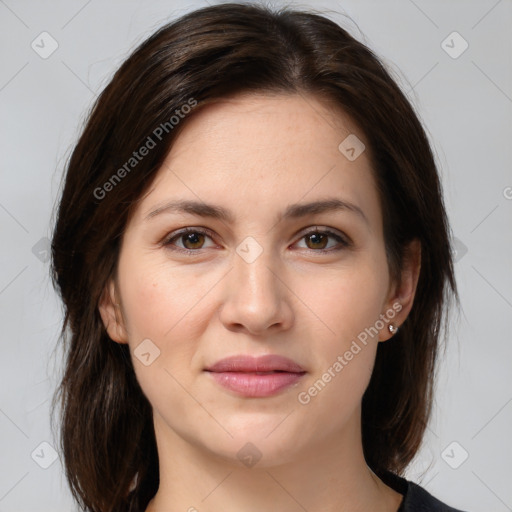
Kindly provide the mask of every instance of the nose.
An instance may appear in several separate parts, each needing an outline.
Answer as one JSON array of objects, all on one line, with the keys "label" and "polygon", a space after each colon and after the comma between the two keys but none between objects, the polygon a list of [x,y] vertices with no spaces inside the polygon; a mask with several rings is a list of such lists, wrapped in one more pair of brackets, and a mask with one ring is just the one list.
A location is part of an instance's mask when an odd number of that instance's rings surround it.
[{"label": "nose", "polygon": [[255,261],[248,263],[236,253],[234,257],[234,268],[226,275],[224,300],[219,313],[220,319],[227,329],[238,332],[246,332],[253,335],[259,335],[269,331],[274,334],[279,331],[289,329],[293,323],[294,314],[291,304],[293,293],[285,282],[282,270],[277,263],[271,261],[271,256],[264,251]]}]

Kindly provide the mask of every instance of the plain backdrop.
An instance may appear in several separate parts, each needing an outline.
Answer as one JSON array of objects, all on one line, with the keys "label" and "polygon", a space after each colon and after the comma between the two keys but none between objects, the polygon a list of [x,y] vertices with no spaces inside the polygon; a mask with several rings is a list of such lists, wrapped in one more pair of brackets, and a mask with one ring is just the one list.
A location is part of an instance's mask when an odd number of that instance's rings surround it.
[{"label": "plain backdrop", "polygon": [[[504,512],[512,510],[512,439],[510,435],[512,420],[512,221],[512,4],[511,0],[447,1],[407,0],[385,1],[352,1],[287,2],[287,5],[322,10],[381,57],[415,107],[429,135],[443,179],[445,199],[456,242],[456,271],[461,297],[461,312],[453,318],[447,352],[441,359],[434,414],[422,450],[406,475],[447,503],[472,512]],[[0,512],[54,512],[74,510],[50,428],[49,405],[61,369],[53,355],[63,314],[49,279],[48,238],[64,165],[91,104],[130,51],[163,24],[191,10],[218,2],[65,0],[58,1],[0,0],[0,110],[1,114],[0,155],[0,301],[1,337],[0,378]]]}]

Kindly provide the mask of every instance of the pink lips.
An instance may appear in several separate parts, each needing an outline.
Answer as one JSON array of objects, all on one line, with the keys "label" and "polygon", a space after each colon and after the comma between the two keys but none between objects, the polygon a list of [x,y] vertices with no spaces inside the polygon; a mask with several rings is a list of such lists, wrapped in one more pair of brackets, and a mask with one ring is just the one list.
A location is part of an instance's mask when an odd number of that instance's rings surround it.
[{"label": "pink lips", "polygon": [[267,397],[275,394],[281,390],[290,386],[299,381],[306,372],[301,366],[286,357],[275,355],[267,355],[255,358],[250,356],[239,355],[223,359],[206,369],[215,381],[224,387],[238,394],[248,397]]}]

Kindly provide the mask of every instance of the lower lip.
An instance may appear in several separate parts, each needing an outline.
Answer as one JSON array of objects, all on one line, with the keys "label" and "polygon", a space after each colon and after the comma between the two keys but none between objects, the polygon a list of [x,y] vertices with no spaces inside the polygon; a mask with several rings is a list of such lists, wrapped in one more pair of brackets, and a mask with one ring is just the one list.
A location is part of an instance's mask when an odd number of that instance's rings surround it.
[{"label": "lower lip", "polygon": [[266,397],[271,396],[288,387],[298,382],[306,372],[300,373],[280,372],[263,374],[239,372],[207,372],[211,374],[212,378],[222,386],[240,395],[247,397]]}]

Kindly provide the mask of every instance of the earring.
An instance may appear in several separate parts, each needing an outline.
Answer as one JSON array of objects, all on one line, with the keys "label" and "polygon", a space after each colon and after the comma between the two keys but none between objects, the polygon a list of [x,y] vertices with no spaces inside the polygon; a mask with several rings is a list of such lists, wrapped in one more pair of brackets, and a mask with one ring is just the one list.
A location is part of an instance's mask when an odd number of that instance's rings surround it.
[{"label": "earring", "polygon": [[398,331],[398,327],[394,326],[393,324],[389,324],[388,327],[389,332],[393,335],[397,333]]}]

